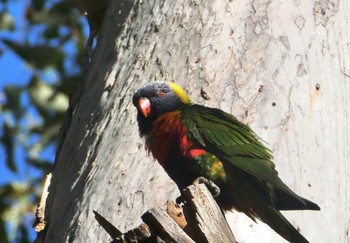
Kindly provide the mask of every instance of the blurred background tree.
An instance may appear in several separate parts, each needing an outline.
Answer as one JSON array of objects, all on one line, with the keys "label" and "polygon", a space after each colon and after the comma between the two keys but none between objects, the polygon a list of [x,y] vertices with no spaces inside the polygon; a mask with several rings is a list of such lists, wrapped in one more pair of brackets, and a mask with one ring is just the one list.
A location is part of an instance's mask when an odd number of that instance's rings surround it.
[{"label": "blurred background tree", "polygon": [[69,0],[0,0],[0,136],[0,242],[32,242],[36,234],[31,227],[34,221],[34,212],[41,193],[41,187],[44,175],[51,171],[55,155],[57,137],[64,114],[68,106],[70,96],[81,80],[82,68],[86,38],[89,31],[87,21],[78,8],[75,1]]}]

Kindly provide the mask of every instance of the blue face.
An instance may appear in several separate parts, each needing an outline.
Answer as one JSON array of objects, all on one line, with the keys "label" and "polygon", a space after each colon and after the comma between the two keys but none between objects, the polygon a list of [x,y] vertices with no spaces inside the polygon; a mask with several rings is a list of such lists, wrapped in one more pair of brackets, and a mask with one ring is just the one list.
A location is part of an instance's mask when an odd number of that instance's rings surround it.
[{"label": "blue face", "polygon": [[134,94],[133,99],[133,103],[135,107],[139,110],[140,109],[139,104],[139,100],[142,98],[146,98],[150,100],[151,106],[151,112],[152,116],[156,116],[157,117],[163,113],[176,110],[182,106],[183,104],[181,100],[173,90],[166,82],[154,82],[147,84],[143,86]]},{"label": "blue face", "polygon": [[[153,82],[145,85],[140,88],[133,96],[133,105],[137,108],[138,112],[137,120],[138,120],[140,132],[141,135],[145,134],[150,131],[152,127],[152,123],[161,115],[166,112],[170,112],[178,109],[184,104],[178,96],[174,91],[167,83],[163,82]],[[149,114],[147,118],[141,110],[140,104],[140,100],[145,98],[149,100],[150,104],[150,109]]]},{"label": "blue face", "polygon": [[138,104],[138,100],[143,97],[145,97],[149,99],[153,99],[158,98],[165,94],[167,94],[171,92],[171,90],[170,86],[163,82],[151,82],[153,83],[149,83],[141,87],[133,96],[133,103],[137,108]]}]

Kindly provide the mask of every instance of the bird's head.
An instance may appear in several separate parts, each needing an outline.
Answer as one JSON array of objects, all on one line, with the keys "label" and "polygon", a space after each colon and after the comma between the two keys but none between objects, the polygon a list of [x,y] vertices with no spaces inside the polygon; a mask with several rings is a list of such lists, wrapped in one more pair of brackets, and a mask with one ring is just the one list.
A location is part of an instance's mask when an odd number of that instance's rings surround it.
[{"label": "bird's head", "polygon": [[174,83],[170,82],[169,83],[157,81],[157,82],[148,83],[140,88],[133,96],[133,105],[137,108],[138,112],[137,120],[138,119],[140,134],[144,135],[151,130],[152,124],[158,117],[164,113],[174,111],[178,109],[182,106],[191,103],[189,98],[183,89]]}]

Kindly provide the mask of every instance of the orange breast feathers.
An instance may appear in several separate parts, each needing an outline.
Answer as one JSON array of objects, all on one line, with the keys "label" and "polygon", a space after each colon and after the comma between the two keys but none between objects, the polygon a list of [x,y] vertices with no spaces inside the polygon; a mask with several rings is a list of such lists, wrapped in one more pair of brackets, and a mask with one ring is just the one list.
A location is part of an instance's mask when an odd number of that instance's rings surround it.
[{"label": "orange breast feathers", "polygon": [[154,122],[152,131],[146,140],[147,148],[149,152],[152,152],[153,156],[158,160],[160,164],[164,164],[166,159],[172,153],[177,152],[181,155],[190,159],[203,154],[207,152],[206,151],[195,146],[192,141],[187,138],[187,127],[182,123],[181,118],[181,111],[175,111],[173,112],[167,112],[162,115]]}]

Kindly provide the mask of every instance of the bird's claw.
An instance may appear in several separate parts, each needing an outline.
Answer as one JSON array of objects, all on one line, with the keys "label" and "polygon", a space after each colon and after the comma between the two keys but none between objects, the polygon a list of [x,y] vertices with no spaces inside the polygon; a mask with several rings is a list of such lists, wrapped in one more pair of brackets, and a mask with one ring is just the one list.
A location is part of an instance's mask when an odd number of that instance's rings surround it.
[{"label": "bird's claw", "polygon": [[220,188],[212,181],[204,177],[197,177],[192,183],[196,185],[202,183],[206,185],[209,190],[214,198],[218,197],[220,194]]}]

